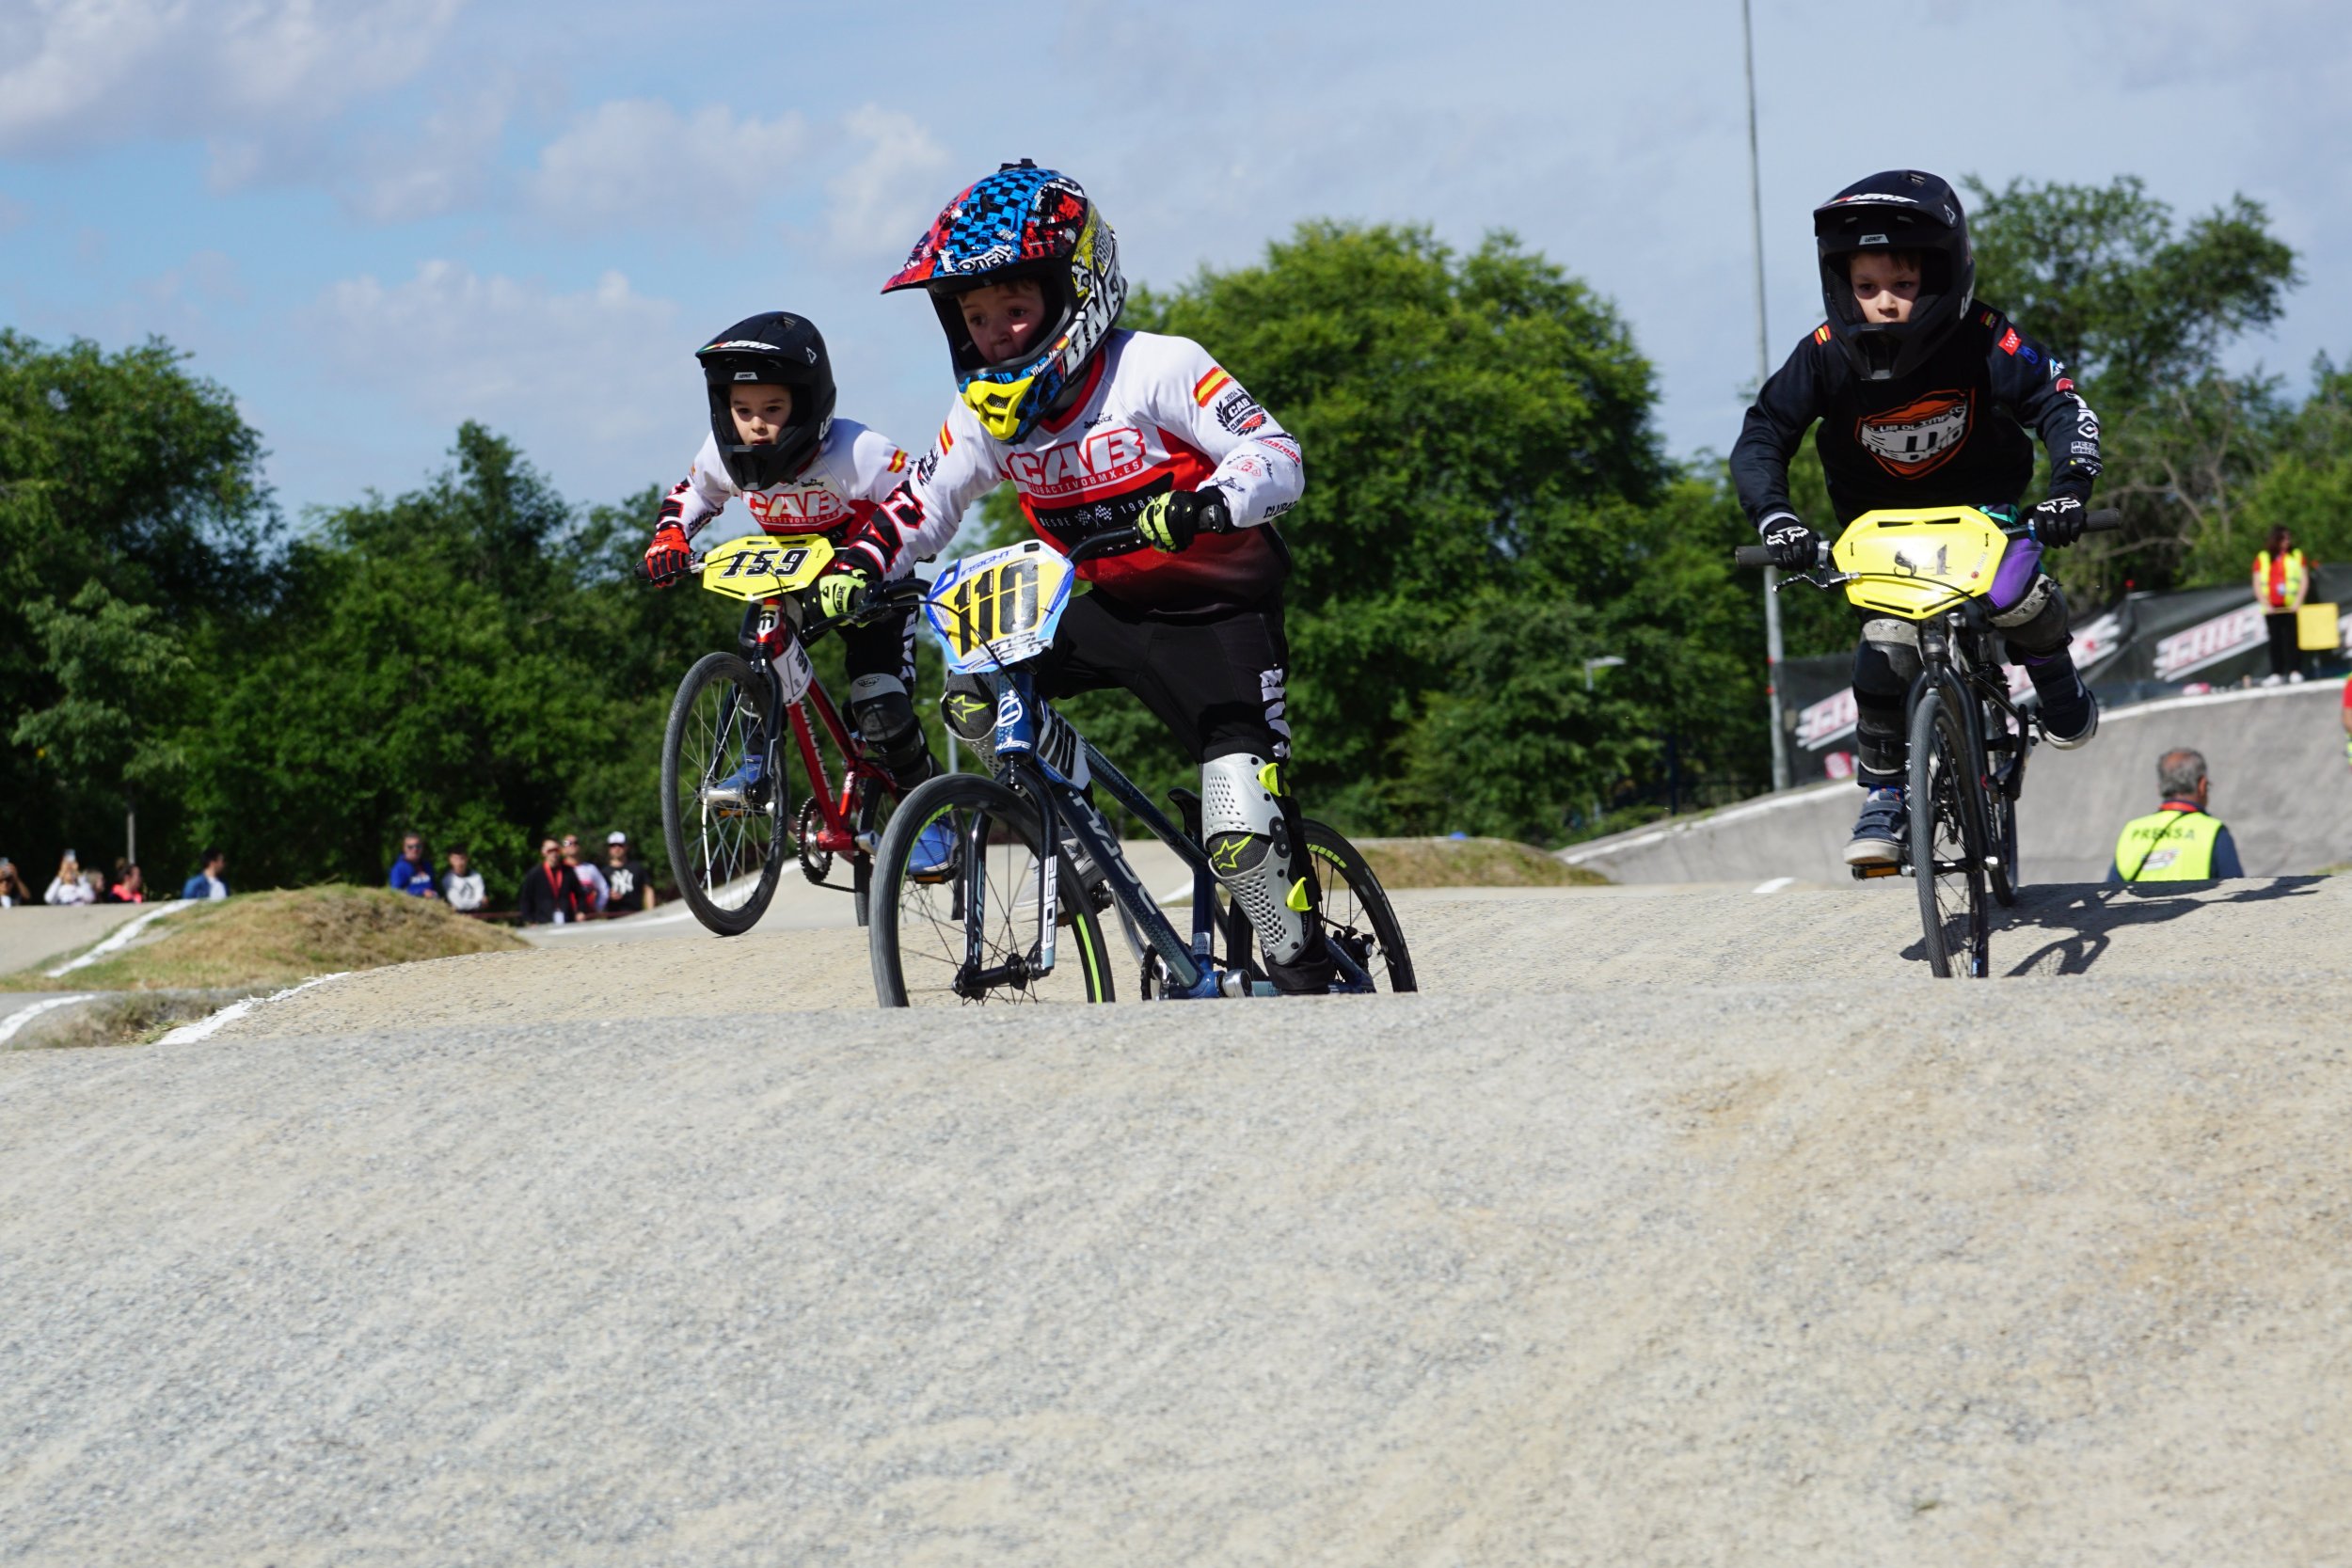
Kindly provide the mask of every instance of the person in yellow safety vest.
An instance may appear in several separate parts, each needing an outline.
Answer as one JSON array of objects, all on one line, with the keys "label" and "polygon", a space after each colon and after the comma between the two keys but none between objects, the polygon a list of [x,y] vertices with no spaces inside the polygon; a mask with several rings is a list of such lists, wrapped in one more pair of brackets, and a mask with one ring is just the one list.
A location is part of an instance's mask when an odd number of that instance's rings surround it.
[{"label": "person in yellow safety vest", "polygon": [[2106,881],[2124,884],[2238,878],[2245,875],[2229,830],[2205,811],[2211,793],[2205,760],[2197,751],[2178,749],[2166,752],[2158,761],[2158,779],[2164,800],[2158,812],[2128,822],[2119,837]]},{"label": "person in yellow safety vest", "polygon": [[2251,577],[2254,597],[2264,610],[2268,637],[2270,673],[2261,684],[2273,687],[2283,682],[2300,683],[2304,679],[2297,632],[2297,613],[2309,594],[2309,573],[2303,553],[2294,547],[2291,531],[2281,525],[2271,528],[2265,547],[2255,558]]}]

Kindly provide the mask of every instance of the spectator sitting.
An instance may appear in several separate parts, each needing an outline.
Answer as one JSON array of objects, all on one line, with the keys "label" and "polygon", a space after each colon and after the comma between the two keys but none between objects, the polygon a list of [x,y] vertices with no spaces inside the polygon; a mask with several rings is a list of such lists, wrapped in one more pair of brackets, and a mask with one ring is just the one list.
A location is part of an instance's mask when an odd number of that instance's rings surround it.
[{"label": "spectator sitting", "polygon": [[577,834],[567,834],[563,838],[563,859],[573,870],[589,900],[592,912],[603,913],[610,900],[610,888],[604,875],[593,863],[582,859],[580,841]]},{"label": "spectator sitting", "polygon": [[142,872],[135,863],[125,863],[110,894],[113,902],[135,904],[145,902],[145,896]]},{"label": "spectator sitting", "polygon": [[438,897],[420,834],[411,832],[404,836],[401,855],[390,866],[387,884],[394,892],[429,899]]},{"label": "spectator sitting", "polygon": [[442,880],[443,896],[451,909],[466,913],[483,909],[486,896],[483,877],[470,869],[469,851],[461,847],[453,847],[447,853],[448,869]]},{"label": "spectator sitting", "polygon": [[2177,749],[2164,753],[2158,764],[2159,786],[2165,800],[2158,812],[2128,822],[2120,836],[2106,880],[2111,884],[2241,878],[2244,873],[2229,830],[2205,811],[2211,795],[2205,759],[2194,750]]},{"label": "spectator sitting", "polygon": [[27,906],[36,902],[12,860],[0,855],[0,908]]},{"label": "spectator sitting", "polygon": [[616,914],[637,910],[652,910],[657,903],[647,866],[632,854],[628,833],[615,830],[607,836],[608,861],[604,871],[609,889],[609,911]]},{"label": "spectator sitting", "polygon": [[554,837],[547,837],[540,846],[541,866],[525,875],[516,901],[523,925],[562,924],[580,920],[589,911],[589,902],[577,875],[562,859],[560,847]]},{"label": "spectator sitting", "polygon": [[225,870],[226,852],[216,847],[207,847],[201,852],[200,870],[184,883],[181,896],[185,900],[218,899],[229,897],[230,891],[222,875]]},{"label": "spectator sitting", "polygon": [[53,906],[78,905],[96,901],[83,880],[78,858],[70,847],[63,856],[57,872],[44,893],[44,902]]}]

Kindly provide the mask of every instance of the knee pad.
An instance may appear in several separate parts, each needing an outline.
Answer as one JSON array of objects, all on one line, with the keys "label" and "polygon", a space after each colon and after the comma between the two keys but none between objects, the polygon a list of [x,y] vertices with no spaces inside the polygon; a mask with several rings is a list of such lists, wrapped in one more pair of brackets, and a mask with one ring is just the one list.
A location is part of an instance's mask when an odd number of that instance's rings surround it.
[{"label": "knee pad", "polygon": [[902,786],[920,782],[930,773],[930,757],[905,685],[898,677],[884,674],[869,674],[857,677],[850,686],[850,712],[862,736]]},{"label": "knee pad", "polygon": [[939,705],[946,726],[979,762],[984,771],[993,769],[994,762],[993,738],[996,704],[993,688],[980,676],[957,673],[946,677]]},{"label": "knee pad", "polygon": [[2015,607],[1991,618],[1991,624],[2001,631],[2005,642],[2024,656],[2046,656],[2067,645],[2069,634],[2069,611],[2060,587],[2047,575],[2039,578]]},{"label": "knee pad", "polygon": [[1884,617],[1867,621],[1855,657],[1852,681],[1856,706],[1856,750],[1860,772],[1866,784],[1899,783],[1905,770],[1904,703],[1911,684],[1922,668],[1915,626]]},{"label": "knee pad", "polygon": [[1307,949],[1314,930],[1311,882],[1296,867],[1292,814],[1280,793],[1278,765],[1259,755],[1244,752],[1218,757],[1202,764],[1202,843],[1213,867],[1258,934],[1266,957],[1276,963],[1292,963]]}]

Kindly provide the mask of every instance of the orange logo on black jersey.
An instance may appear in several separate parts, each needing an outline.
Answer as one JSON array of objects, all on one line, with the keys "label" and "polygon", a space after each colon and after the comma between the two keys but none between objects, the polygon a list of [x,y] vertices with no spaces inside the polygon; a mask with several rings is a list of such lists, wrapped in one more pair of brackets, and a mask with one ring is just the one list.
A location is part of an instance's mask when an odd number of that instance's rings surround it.
[{"label": "orange logo on black jersey", "polygon": [[1948,390],[1931,393],[1899,407],[1858,419],[1855,436],[1888,473],[1906,479],[1920,477],[1950,460],[1964,445],[1971,428],[1972,404],[1967,391]]}]

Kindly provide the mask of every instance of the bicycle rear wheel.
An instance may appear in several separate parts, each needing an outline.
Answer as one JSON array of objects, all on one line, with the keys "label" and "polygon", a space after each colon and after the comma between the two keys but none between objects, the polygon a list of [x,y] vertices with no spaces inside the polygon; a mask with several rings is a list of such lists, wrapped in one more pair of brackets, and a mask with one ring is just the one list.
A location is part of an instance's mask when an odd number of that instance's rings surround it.
[{"label": "bicycle rear wheel", "polygon": [[[993,778],[951,773],[927,781],[898,803],[875,852],[868,938],[878,999],[884,1007],[977,1002],[1110,1002],[1114,984],[1099,924],[1065,858],[1059,862],[1057,898],[1060,925],[1054,970],[1041,976],[1032,971],[1041,956],[1036,870],[1041,838],[1036,809],[1028,800]],[[918,837],[933,822],[947,826],[960,847],[954,870],[941,880],[916,879],[909,870]]]},{"label": "bicycle rear wheel", "polygon": [[1913,712],[1909,732],[1909,804],[1911,858],[1918,893],[1928,960],[1937,977],[1983,977],[1989,968],[1989,930],[1981,795],[1962,713],[1950,705],[1943,690],[1931,687],[1922,694]]},{"label": "bicycle rear wheel", "polygon": [[[1407,944],[1384,888],[1359,849],[1328,825],[1309,817],[1304,823],[1308,850],[1314,862],[1318,911],[1327,938],[1366,974],[1378,992],[1412,992],[1418,988]],[[1247,970],[1254,979],[1265,978],[1248,919],[1220,886],[1217,894],[1227,942],[1227,964]]]},{"label": "bicycle rear wheel", "polygon": [[[714,652],[693,665],[679,685],[665,729],[661,765],[662,821],[670,864],[687,902],[704,926],[722,936],[740,935],[757,923],[772,897],[789,846],[784,784],[777,763],[772,687],[767,673],[732,653]],[[755,756],[762,758],[763,775],[757,784],[734,794],[719,790]]]}]

